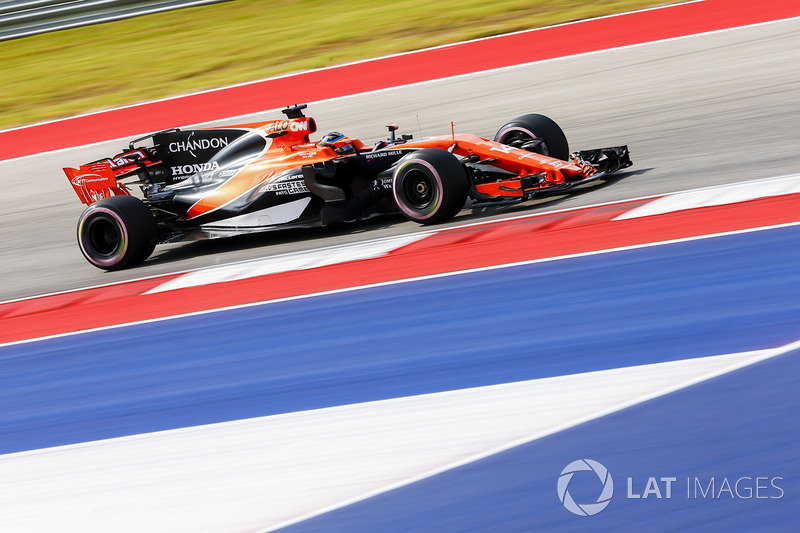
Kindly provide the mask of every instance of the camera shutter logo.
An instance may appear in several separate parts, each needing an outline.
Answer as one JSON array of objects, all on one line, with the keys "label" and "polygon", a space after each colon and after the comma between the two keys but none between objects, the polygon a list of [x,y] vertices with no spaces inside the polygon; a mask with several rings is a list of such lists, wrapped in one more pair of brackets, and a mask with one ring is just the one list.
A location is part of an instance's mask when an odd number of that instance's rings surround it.
[{"label": "camera shutter logo", "polygon": [[[575,514],[581,516],[591,516],[597,514],[607,507],[610,502],[613,495],[613,481],[612,477],[606,468],[601,464],[588,458],[571,462],[561,473],[558,480],[557,487],[559,499],[566,509]],[[568,486],[575,473],[582,471],[593,471],[598,477],[603,485],[602,491],[594,503],[588,503],[580,504],[574,501],[568,490]]]}]

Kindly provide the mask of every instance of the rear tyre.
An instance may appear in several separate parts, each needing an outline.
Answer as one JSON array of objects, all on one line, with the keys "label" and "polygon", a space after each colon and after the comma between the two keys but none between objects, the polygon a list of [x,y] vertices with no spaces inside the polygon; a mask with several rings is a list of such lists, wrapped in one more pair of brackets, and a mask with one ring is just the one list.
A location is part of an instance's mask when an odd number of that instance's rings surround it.
[{"label": "rear tyre", "polygon": [[402,212],[408,219],[423,224],[434,224],[451,219],[460,211],[465,204],[469,190],[469,180],[465,169],[454,155],[442,149],[431,148],[418,150],[405,156],[398,162],[393,175],[393,190],[395,201]]},{"label": "rear tyre", "polygon": [[562,129],[551,119],[541,114],[526,114],[514,119],[500,128],[494,138],[495,142],[521,148],[562,160],[568,160],[570,153],[567,139]]},{"label": "rear tyre", "polygon": [[85,258],[95,267],[106,270],[117,270],[129,267],[142,262],[151,254],[155,247],[156,223],[148,207],[140,199],[130,196],[113,196],[92,204],[84,211],[79,220],[77,230],[78,243]]}]

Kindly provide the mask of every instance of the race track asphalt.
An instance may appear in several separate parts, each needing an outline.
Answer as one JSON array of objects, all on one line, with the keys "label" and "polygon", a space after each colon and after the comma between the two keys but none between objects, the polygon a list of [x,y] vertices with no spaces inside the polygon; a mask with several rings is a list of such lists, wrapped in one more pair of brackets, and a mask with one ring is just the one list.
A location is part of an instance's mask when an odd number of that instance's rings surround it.
[{"label": "race track asphalt", "polygon": [[[800,70],[793,67],[800,44],[800,19],[774,23],[578,56],[310,104],[308,114],[315,117],[321,134],[334,129],[369,142],[384,137],[384,124],[399,123],[402,133],[427,136],[448,133],[452,119],[458,132],[471,132],[490,138],[501,124],[522,113],[536,112],[549,115],[562,125],[574,150],[628,143],[635,165],[613,183],[591,187],[579,194],[500,208],[463,211],[447,226],[537,211],[566,208],[671,192],[704,186],[780,176],[797,172],[800,108]],[[327,229],[295,230],[217,240],[161,246],[143,266],[110,274],[91,267],[82,257],[75,241],[75,224],[82,208],[60,169],[117,153],[127,142],[118,141],[0,163],[0,180],[4,192],[0,198],[0,301],[302,250],[424,230],[398,216]],[[236,123],[281,117],[277,109],[262,114],[236,118]]]}]

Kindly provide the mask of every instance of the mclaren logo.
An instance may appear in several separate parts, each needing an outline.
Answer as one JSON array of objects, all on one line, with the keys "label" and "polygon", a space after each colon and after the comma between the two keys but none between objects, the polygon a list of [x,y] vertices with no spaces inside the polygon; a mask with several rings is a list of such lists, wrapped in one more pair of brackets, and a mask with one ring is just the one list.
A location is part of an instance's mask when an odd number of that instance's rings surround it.
[{"label": "mclaren logo", "polygon": [[209,162],[205,163],[175,166],[171,166],[172,176],[189,175],[204,171],[211,171],[218,170],[219,166],[218,162]]}]

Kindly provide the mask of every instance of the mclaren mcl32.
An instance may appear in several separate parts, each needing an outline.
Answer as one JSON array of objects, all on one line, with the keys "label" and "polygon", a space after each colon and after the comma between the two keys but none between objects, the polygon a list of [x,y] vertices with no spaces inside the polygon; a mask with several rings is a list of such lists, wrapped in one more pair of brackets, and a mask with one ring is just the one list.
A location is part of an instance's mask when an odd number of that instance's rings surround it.
[{"label": "mclaren mcl32", "polygon": [[147,260],[157,244],[293,227],[325,226],[336,223],[363,220],[377,215],[399,213],[420,224],[436,224],[453,218],[470,198],[478,204],[519,202],[602,178],[631,165],[627,145],[570,152],[564,132],[551,118],[538,114],[521,115],[502,126],[492,140],[471,134],[455,134],[453,126],[446,135],[424,138],[396,134],[397,125],[388,125],[388,138],[370,145],[333,131],[314,141],[309,137],[318,129],[314,119],[304,115],[305,104],[283,108],[284,119],[209,129],[170,129],[133,140],[121,154],[64,170],[81,201],[88,205],[78,221],[78,243],[83,254],[92,265],[105,270],[123,269]]}]

